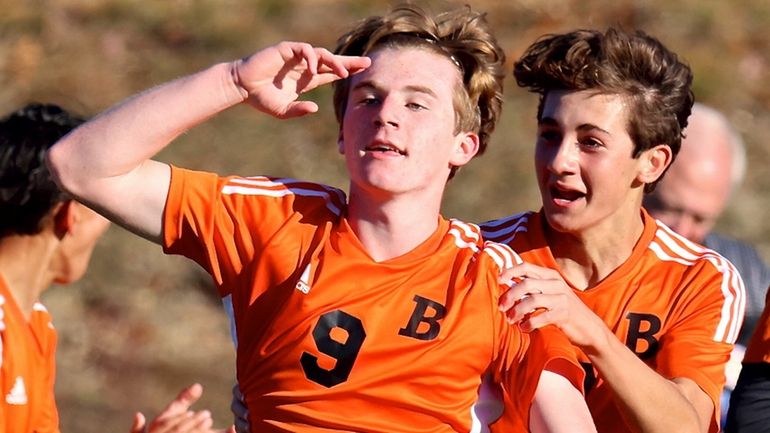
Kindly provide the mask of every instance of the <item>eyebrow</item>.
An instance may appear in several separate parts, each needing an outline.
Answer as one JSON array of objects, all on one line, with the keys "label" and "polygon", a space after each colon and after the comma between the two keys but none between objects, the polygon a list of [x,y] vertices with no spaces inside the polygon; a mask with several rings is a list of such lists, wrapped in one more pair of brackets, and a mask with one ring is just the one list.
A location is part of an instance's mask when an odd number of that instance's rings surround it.
[{"label": "eyebrow", "polygon": [[[425,86],[413,85],[407,85],[403,90],[410,93],[419,93],[427,95],[435,99],[437,96],[435,92],[430,88]],[[354,91],[362,89],[367,90],[381,91],[382,87],[375,82],[371,80],[365,80],[359,82],[352,87],[351,91]]]},{"label": "eyebrow", "polygon": [[[596,125],[588,123],[578,125],[577,130],[582,132],[593,131],[599,131],[608,135],[613,135],[608,131],[603,129]],[[540,125],[557,127],[559,124],[554,118],[548,117],[544,117],[539,120],[538,124]]]}]

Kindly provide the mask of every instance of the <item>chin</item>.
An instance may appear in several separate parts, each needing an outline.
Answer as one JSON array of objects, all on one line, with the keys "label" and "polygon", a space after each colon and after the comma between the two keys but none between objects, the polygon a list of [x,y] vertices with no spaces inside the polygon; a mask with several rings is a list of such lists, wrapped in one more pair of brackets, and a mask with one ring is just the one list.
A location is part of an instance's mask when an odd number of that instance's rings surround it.
[{"label": "chin", "polygon": [[86,269],[82,268],[83,269],[69,269],[57,277],[54,281],[56,284],[65,285],[73,283],[79,280],[84,276]]}]

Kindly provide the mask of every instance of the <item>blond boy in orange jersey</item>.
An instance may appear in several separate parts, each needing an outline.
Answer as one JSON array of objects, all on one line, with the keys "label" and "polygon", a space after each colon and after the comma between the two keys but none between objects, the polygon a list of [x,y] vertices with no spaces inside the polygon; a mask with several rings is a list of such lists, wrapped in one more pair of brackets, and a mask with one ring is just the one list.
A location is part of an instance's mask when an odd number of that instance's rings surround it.
[{"label": "blond boy in orange jersey", "polygon": [[[481,243],[478,227],[439,216],[439,208],[446,180],[484,148],[500,112],[503,57],[481,14],[465,8],[431,17],[416,7],[399,7],[382,17],[367,18],[340,39],[336,54],[304,43],[283,42],[239,61],[218,65],[131,98],[70,134],[52,149],[48,159],[63,187],[131,230],[162,245],[167,252],[185,254],[212,274],[221,294],[232,299],[238,339],[237,375],[249,410],[251,431],[416,431],[425,432],[482,431],[475,405],[482,376],[487,373],[519,398],[506,407],[516,422],[535,431],[595,431],[580,391],[583,374],[566,339],[552,327],[530,335],[508,325],[497,307],[499,270],[519,260],[506,246]],[[312,88],[335,81],[335,105],[340,125],[338,144],[350,174],[349,199],[339,190],[314,183],[270,177],[226,177],[180,169],[149,159],[184,131],[231,106],[243,103],[282,119],[316,112],[316,105],[296,98]]]},{"label": "blond boy in orange jersey", "polygon": [[743,360],[743,366],[735,388],[731,395],[730,404],[725,429],[726,433],[765,433],[770,431],[770,287],[768,287],[765,302],[765,307],[746,350]]},{"label": "blond boy in orange jersey", "polygon": [[[606,32],[580,31],[545,36],[530,46],[515,64],[514,74],[519,85],[540,95],[535,165],[543,206],[539,212],[527,212],[482,225],[485,239],[506,243],[521,254],[525,264],[515,266],[508,276],[525,279],[502,298],[501,307],[526,331],[552,323],[562,329],[579,351],[587,370],[586,397],[599,432],[718,432],[719,398],[724,382],[724,368],[742,323],[745,299],[742,281],[732,264],[715,252],[691,242],[650,217],[641,206],[643,194],[653,188],[676,156],[693,102],[690,70],[656,39],[642,34],[611,29]],[[528,315],[538,308],[543,314]]]},{"label": "blond boy in orange jersey", "polygon": [[[52,283],[67,284],[77,280],[84,274],[95,243],[108,226],[108,221],[81,204],[70,199],[57,188],[43,162],[47,148],[84,121],[54,105],[30,104],[0,119],[0,433],[46,433],[59,431],[59,418],[54,396],[56,334],[51,317],[38,298]],[[148,427],[151,433],[210,433],[211,420],[208,412],[187,413],[189,408],[200,396],[200,386],[196,385],[183,391]],[[130,433],[140,433],[146,430],[143,414],[137,414]]]}]

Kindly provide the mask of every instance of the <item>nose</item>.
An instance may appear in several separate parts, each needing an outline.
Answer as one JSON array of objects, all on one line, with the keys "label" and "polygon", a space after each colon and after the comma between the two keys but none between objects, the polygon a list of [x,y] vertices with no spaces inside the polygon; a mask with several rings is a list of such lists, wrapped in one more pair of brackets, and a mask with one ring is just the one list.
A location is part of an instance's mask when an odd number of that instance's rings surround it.
[{"label": "nose", "polygon": [[398,119],[397,106],[393,101],[388,98],[384,98],[382,102],[379,105],[375,116],[374,117],[373,122],[375,127],[379,128],[387,126],[387,127],[398,128],[400,124]]},{"label": "nose", "polygon": [[544,145],[542,151],[548,170],[554,174],[561,175],[573,174],[577,172],[577,153],[572,141],[564,137],[559,143],[555,143],[548,145]]}]

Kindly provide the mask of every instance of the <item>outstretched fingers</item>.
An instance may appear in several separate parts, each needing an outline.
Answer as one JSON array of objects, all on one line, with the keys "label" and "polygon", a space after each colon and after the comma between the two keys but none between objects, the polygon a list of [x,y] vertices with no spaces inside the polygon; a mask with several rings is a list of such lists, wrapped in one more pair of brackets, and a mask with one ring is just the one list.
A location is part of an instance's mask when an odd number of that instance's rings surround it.
[{"label": "outstretched fingers", "polygon": [[[307,66],[310,76],[305,80],[298,80],[297,93],[300,94],[318,87],[340,79],[344,79],[365,69],[371,64],[371,60],[367,57],[336,55],[323,48],[314,48],[304,43],[298,54],[307,62]],[[295,101],[288,104],[285,111],[281,117],[286,118],[298,117],[317,112],[319,106],[313,101]]]},{"label": "outstretched fingers", "polygon": [[192,405],[202,396],[203,389],[200,384],[196,383],[180,391],[175,399],[167,405],[157,419],[164,419],[164,418],[187,412]]},{"label": "outstretched fingers", "polygon": [[323,48],[316,48],[316,52],[318,56],[319,60],[318,68],[315,72],[319,74],[330,73],[339,78],[346,78],[351,75],[359,72],[367,68],[371,65],[371,58],[362,56],[347,56],[334,54]]},{"label": "outstretched fingers", "polygon": [[314,78],[311,82],[313,83],[313,87],[331,82],[340,79],[346,78],[367,68],[371,64],[371,60],[367,57],[359,56],[349,56],[337,55],[324,48],[316,47],[306,43],[294,42],[279,43],[279,47],[285,60],[289,62],[291,57],[295,62],[304,62],[307,70]]},{"label": "outstretched fingers", "polygon": [[336,55],[323,48],[314,47],[308,43],[287,41],[262,50],[246,58],[233,62],[233,81],[236,88],[244,98],[246,102],[261,111],[281,119],[297,117],[316,112],[318,108],[317,104],[311,101],[297,100],[302,94],[322,85],[344,78],[361,71],[370,65],[371,61],[366,57]]},{"label": "outstretched fingers", "polygon": [[153,422],[148,433],[210,433],[213,423],[210,412],[204,410],[197,412],[188,412],[184,414],[178,414],[172,417],[159,422]]}]

